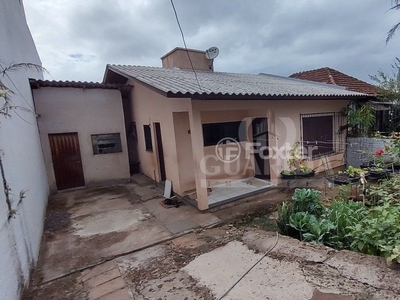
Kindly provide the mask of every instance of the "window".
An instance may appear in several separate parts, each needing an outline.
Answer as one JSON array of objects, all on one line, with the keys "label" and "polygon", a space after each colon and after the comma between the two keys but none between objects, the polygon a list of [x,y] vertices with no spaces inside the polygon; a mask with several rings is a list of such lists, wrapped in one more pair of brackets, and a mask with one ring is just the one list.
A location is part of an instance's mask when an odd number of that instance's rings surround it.
[{"label": "window", "polygon": [[101,134],[91,135],[92,144],[93,148],[93,154],[95,155],[102,154],[115,153],[122,152],[122,147],[121,142],[120,133],[113,133],[111,134]]},{"label": "window", "polygon": [[237,141],[241,141],[246,140],[246,127],[244,122],[241,127],[242,121],[238,121],[236,122],[215,123],[207,124],[203,124],[203,130],[204,146],[210,146],[218,144],[219,141],[224,138],[231,138]]},{"label": "window", "polygon": [[333,114],[326,113],[328,114],[318,114],[302,115],[303,141],[303,148],[304,154],[310,158],[316,158],[325,155],[335,153],[334,146],[333,123]]},{"label": "window", "polygon": [[151,130],[150,125],[143,125],[144,130],[145,146],[146,151],[153,151],[152,141]]}]

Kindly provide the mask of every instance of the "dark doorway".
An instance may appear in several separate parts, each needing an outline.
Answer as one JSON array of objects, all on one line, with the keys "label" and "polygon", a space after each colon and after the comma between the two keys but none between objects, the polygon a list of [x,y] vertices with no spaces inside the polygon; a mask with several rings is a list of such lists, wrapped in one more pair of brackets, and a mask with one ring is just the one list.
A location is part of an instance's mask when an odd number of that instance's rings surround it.
[{"label": "dark doorway", "polygon": [[49,138],[53,164],[57,188],[59,190],[82,186],[85,185],[79,142],[77,133],[65,133],[61,134],[49,134]]},{"label": "dark doorway", "polygon": [[165,163],[164,158],[163,148],[162,139],[161,128],[160,123],[154,123],[155,127],[155,131],[157,143],[157,148],[159,164],[160,171],[161,181],[165,181],[166,179]]},{"label": "dark doorway", "polygon": [[265,179],[270,179],[270,172],[269,153],[268,130],[268,122],[267,118],[257,118],[252,120],[253,140],[254,145],[255,173],[255,177]]}]

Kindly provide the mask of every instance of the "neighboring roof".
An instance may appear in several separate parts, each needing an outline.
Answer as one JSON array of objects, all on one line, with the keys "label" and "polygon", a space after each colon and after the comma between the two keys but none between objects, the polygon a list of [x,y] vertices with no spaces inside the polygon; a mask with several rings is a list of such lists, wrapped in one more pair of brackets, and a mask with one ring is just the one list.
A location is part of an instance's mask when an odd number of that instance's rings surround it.
[{"label": "neighboring roof", "polygon": [[[374,101],[369,101],[368,103],[370,104],[373,110],[378,111],[389,111],[390,109],[390,108],[382,104],[384,104],[388,105],[386,102],[382,103]],[[393,105],[393,103],[388,103],[390,104],[389,105]]]},{"label": "neighboring roof", "polygon": [[374,96],[378,95],[377,94],[377,87],[373,85],[330,68],[326,67],[317,69],[295,73],[288,77],[318,82],[335,85],[345,87],[349,90],[358,92]]},{"label": "neighboring roof", "polygon": [[[110,71],[129,78],[133,78],[154,88],[168,97],[189,97],[193,99],[243,99],[247,100],[254,99],[306,99],[336,99],[340,98],[365,99],[367,95],[346,90],[339,87],[283,77],[265,74],[256,75],[248,74],[229,73],[202,71],[196,71],[196,74],[191,70],[185,70],[174,68],[162,68],[124,65],[107,65],[105,77],[106,82]],[[199,83],[199,85],[196,80],[196,75]]]},{"label": "neighboring roof", "polygon": [[115,89],[120,90],[125,87],[125,85],[117,84],[104,83],[92,82],[86,82],[64,81],[56,81],[42,80],[30,79],[30,84],[32,88],[49,87],[68,87],[72,88],[93,89]]}]

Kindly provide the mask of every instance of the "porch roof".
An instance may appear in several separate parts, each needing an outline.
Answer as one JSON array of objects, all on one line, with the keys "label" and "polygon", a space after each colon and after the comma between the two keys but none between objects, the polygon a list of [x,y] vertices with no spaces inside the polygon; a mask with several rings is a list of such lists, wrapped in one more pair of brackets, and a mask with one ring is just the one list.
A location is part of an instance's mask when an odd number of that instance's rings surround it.
[{"label": "porch roof", "polygon": [[247,74],[201,71],[186,70],[174,68],[166,68],[150,67],[127,65],[107,65],[105,77],[105,81],[107,81],[107,73],[111,71],[127,78],[132,78],[146,84],[169,97],[178,97],[205,100],[209,99],[252,100],[268,100],[313,99],[317,100],[324,99],[337,99],[356,100],[367,99],[369,95],[347,90],[345,88],[324,84],[311,82],[268,74]]}]

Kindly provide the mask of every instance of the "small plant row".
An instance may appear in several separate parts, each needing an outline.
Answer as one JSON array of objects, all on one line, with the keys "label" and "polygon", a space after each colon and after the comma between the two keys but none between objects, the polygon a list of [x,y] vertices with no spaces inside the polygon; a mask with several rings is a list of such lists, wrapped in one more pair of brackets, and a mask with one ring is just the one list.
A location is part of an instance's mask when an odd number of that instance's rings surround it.
[{"label": "small plant row", "polygon": [[313,189],[296,189],[291,202],[285,202],[278,207],[278,217],[277,224],[281,233],[298,239],[303,241],[320,243],[339,250],[346,249],[373,255],[381,256],[385,257],[388,263],[395,261],[400,262],[400,206],[393,204],[389,201],[382,200],[381,205],[368,208],[358,202],[335,200],[330,207],[324,207],[320,201],[320,192]]}]

